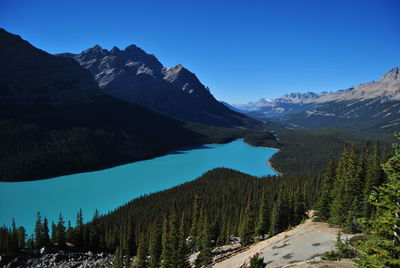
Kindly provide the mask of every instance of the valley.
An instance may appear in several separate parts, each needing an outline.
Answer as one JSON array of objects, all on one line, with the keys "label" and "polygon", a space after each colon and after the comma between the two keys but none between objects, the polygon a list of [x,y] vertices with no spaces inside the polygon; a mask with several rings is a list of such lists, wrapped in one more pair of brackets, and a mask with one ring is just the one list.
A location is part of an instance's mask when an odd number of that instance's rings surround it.
[{"label": "valley", "polygon": [[[285,267],[400,267],[400,205],[400,73],[398,47],[397,6],[389,1],[374,1],[363,4],[313,1],[299,4],[264,1],[248,4],[244,2],[146,2],[118,1],[108,4],[71,1],[67,3],[16,3],[5,0],[0,11],[0,210],[0,266],[10,268],[36,267],[87,268],[97,267],[130,268],[196,268],[219,267],[246,268]],[[287,88],[294,88],[302,92],[288,93]]]},{"label": "valley", "polygon": [[[196,147],[172,151],[163,156],[99,171],[82,173],[32,182],[8,183],[0,182],[0,224],[7,225],[14,219],[18,224],[23,225],[28,233],[34,233],[34,219],[38,211],[50,221],[56,222],[60,213],[62,213],[64,220],[74,222],[77,211],[82,208],[84,215],[93,215],[96,209],[102,214],[106,214],[135,198],[164,190],[193,180],[212,169],[224,167],[233,169],[259,177],[274,175],[274,171],[266,165],[267,160],[277,151],[271,149],[249,146],[240,139],[226,144],[208,144]],[[17,202],[20,196],[24,196],[24,202]],[[50,198],[53,202],[47,203]],[[247,159],[246,163],[242,159]]]},{"label": "valley", "polygon": [[258,101],[245,104],[232,105],[237,109],[243,113],[252,117],[265,120],[268,119],[279,125],[285,126],[292,129],[339,128],[354,132],[361,132],[363,131],[381,133],[392,133],[399,129],[400,106],[400,67],[396,67],[384,74],[380,80],[362,84],[345,90],[340,90],[332,92],[323,92],[318,94],[313,92],[303,93],[290,93],[274,100],[263,98]]}]

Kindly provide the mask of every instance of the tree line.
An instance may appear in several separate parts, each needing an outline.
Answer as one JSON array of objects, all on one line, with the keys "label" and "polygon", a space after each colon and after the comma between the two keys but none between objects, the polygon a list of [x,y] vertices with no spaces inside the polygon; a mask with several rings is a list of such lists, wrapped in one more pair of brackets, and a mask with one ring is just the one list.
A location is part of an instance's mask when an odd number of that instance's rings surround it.
[{"label": "tree line", "polygon": [[[352,233],[363,232],[365,237],[354,244],[358,251],[355,261],[359,267],[400,267],[400,261],[400,155],[400,148],[398,144],[394,144],[394,154],[390,158],[381,153],[380,145],[377,141],[373,147],[367,142],[360,151],[354,146],[346,146],[337,162],[331,159],[322,178],[320,196],[316,204],[318,220],[327,221],[332,224],[340,226],[347,232]],[[400,139],[400,134],[395,135]]]},{"label": "tree line", "polygon": [[327,221],[332,224],[342,226],[345,232],[355,233],[363,230],[358,220],[361,218],[370,218],[375,216],[376,211],[369,201],[369,197],[375,187],[382,185],[386,180],[385,174],[382,168],[382,164],[387,161],[386,156],[382,155],[379,142],[376,142],[373,148],[368,141],[360,150],[354,145],[346,145],[344,148],[338,161],[332,159],[328,161],[328,166],[322,177],[320,196],[316,206],[318,213],[318,220]]},{"label": "tree line", "polygon": [[288,174],[259,178],[230,169],[221,168],[208,171],[199,178],[170,189],[137,198],[107,214],[101,216],[97,211],[90,222],[84,223],[82,211],[78,211],[74,226],[64,221],[61,214],[57,223],[51,223],[50,228],[47,219],[39,214],[37,216],[34,235],[25,242],[25,230],[13,223],[11,228],[0,227],[0,251],[10,253],[22,248],[38,248],[48,245],[53,245],[63,249],[78,251],[103,251],[115,254],[115,266],[120,267],[132,264],[136,267],[188,267],[188,256],[197,252],[195,263],[197,267],[207,266],[212,260],[212,248],[238,240],[244,247],[267,236],[274,235],[300,223],[305,217],[306,210],[312,208],[317,209],[317,219],[341,226],[348,232],[366,232],[368,239],[359,245],[363,252],[358,259],[360,263],[367,263],[383,257],[393,263],[398,257],[398,239],[392,235],[398,233],[399,219],[395,216],[400,214],[398,202],[399,198],[400,163],[398,146],[395,150],[395,155],[389,158],[378,142],[372,146],[369,142],[361,147],[346,144],[338,160],[331,158],[324,173],[300,174]]},{"label": "tree line", "polygon": [[[49,223],[47,219],[39,214],[37,216],[34,235],[28,239],[26,246],[37,249],[46,245],[58,246],[63,249],[82,251],[103,251],[113,253],[117,256],[135,256],[139,263],[144,262],[144,267],[159,267],[154,264],[167,263],[162,267],[176,267],[176,260],[196,252],[200,252],[196,262],[199,267],[211,261],[211,249],[230,242],[238,236],[243,247],[269,235],[273,235],[299,223],[305,216],[305,211],[315,203],[317,197],[314,192],[319,183],[320,175],[287,175],[280,177],[273,176],[258,178],[230,169],[221,168],[212,170],[195,180],[167,190],[138,198],[106,215],[96,215],[88,222],[84,224],[82,212],[78,211],[76,222],[73,227],[64,221],[61,214],[57,223]],[[6,240],[5,236],[1,235],[0,240]],[[148,260],[142,256],[151,256]],[[121,259],[126,261],[126,257]]]}]

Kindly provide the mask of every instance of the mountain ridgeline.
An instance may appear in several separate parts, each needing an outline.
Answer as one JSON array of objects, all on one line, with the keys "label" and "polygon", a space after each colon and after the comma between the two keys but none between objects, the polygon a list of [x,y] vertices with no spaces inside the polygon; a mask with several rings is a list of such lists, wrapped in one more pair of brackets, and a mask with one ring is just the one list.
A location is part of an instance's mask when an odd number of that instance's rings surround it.
[{"label": "mountain ridgeline", "polygon": [[[187,123],[139,105],[118,100],[102,92],[89,71],[82,67],[73,59],[51,55],[34,47],[26,41],[0,28],[0,180],[10,181],[39,179],[66,174],[99,169],[156,156],[183,146],[191,146],[214,141],[205,135],[189,128]],[[197,129],[205,130],[205,126],[195,125]],[[170,70],[170,80],[174,76]],[[233,138],[239,137],[235,133]],[[155,59],[153,64],[158,64]]]},{"label": "mountain ridgeline", "polygon": [[106,50],[97,45],[78,54],[64,53],[57,56],[72,58],[76,60],[84,67],[91,72],[103,92],[121,100],[145,106],[183,120],[210,125],[228,127],[260,127],[260,122],[231,110],[215,99],[208,88],[204,86],[194,74],[180,64],[170,68],[165,68],[154,55],[150,55],[135,45],[131,45],[122,50],[116,47]]},{"label": "mountain ridgeline", "polygon": [[260,119],[271,118],[275,123],[292,128],[313,128],[336,127],[352,131],[364,131],[386,133],[392,133],[400,129],[400,68],[398,67],[391,70],[382,77],[379,81],[362,84],[345,90],[341,90],[334,92],[325,92],[318,94],[312,92],[304,93],[292,93],[273,100],[265,99],[242,105],[235,105],[236,109],[241,109],[243,113]]}]

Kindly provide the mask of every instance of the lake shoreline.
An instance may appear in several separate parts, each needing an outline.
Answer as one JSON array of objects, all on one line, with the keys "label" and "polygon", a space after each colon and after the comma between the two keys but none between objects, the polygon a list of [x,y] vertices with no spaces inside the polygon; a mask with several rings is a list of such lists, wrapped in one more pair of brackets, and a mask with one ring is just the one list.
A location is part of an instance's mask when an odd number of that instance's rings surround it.
[{"label": "lake shoreline", "polygon": [[[269,168],[270,168],[280,176],[282,176],[282,173],[275,169],[272,165],[271,161],[269,160],[267,160],[267,164]],[[279,151],[278,149],[278,151],[277,154]]]},{"label": "lake shoreline", "polygon": [[[243,139],[243,142],[251,146],[256,147],[264,148],[269,149],[276,150],[276,153],[275,151],[274,155],[279,153],[280,151],[280,149],[271,147],[263,146],[256,146],[249,143],[245,141],[244,137],[242,138],[236,139],[238,140]],[[280,176],[282,176],[282,173],[277,170],[273,167],[271,162],[270,160],[273,156],[273,155],[268,159],[266,161],[267,166]]]},{"label": "lake shoreline", "polygon": [[57,179],[61,177],[83,173],[87,173],[105,170],[134,163],[153,159],[165,156],[170,154],[179,153],[179,151],[183,151],[200,148],[206,145],[219,144],[227,144],[236,140],[244,139],[244,137],[239,138],[235,138],[231,140],[221,143],[203,143],[184,146],[169,150],[165,152],[151,154],[147,157],[139,158],[135,160],[122,161],[117,164],[102,165],[97,168],[93,168],[83,169],[80,171],[69,173],[60,173],[56,175],[47,177],[30,179],[25,179],[9,180],[0,178],[0,183],[10,183],[27,182],[31,182]]},{"label": "lake shoreline", "polygon": [[[3,183],[0,189],[0,208],[4,213],[0,218],[2,224],[9,224],[14,217],[16,222],[26,227],[29,233],[32,229],[37,210],[49,220],[56,220],[61,211],[65,220],[73,220],[80,208],[84,215],[91,215],[96,208],[102,214],[107,213],[128,202],[135,198],[148,194],[165,190],[184,183],[192,181],[210,170],[217,168],[230,168],[256,177],[275,176],[279,174],[264,163],[278,150],[250,145],[245,143],[243,139],[236,139],[232,142],[221,144],[209,144],[173,151],[158,157],[117,166],[113,168],[58,177],[53,179],[30,181],[23,181],[26,183]],[[21,199],[15,200],[16,196],[25,196]]]}]

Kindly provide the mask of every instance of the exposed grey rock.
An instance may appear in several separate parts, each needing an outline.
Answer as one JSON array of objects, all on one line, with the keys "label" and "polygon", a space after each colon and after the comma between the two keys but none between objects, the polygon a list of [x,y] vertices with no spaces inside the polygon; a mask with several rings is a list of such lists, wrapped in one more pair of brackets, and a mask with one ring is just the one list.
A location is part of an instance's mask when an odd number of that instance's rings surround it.
[{"label": "exposed grey rock", "polygon": [[263,98],[255,102],[251,102],[247,104],[237,104],[233,106],[239,109],[247,111],[256,111],[263,113],[267,116],[273,116],[294,113],[305,110],[311,106],[315,106],[321,104],[333,102],[350,101],[361,101],[377,99],[377,98],[383,101],[393,101],[400,100],[400,67],[396,67],[391,70],[382,77],[379,81],[361,84],[356,87],[351,87],[348,89],[331,92],[313,93],[315,92],[299,93],[297,92],[284,95],[282,97],[272,100]]},{"label": "exposed grey rock", "polygon": [[90,252],[86,253],[76,253],[60,251],[58,252],[49,254],[45,254],[41,256],[29,254],[30,253],[21,254],[14,258],[8,263],[3,266],[6,267],[53,267],[66,268],[79,267],[83,268],[100,267],[110,267],[113,260],[113,256],[108,254],[100,253],[98,254],[94,254]]},{"label": "exposed grey rock", "polygon": [[260,123],[241,114],[231,110],[216,100],[210,92],[208,88],[204,86],[194,74],[180,64],[170,68],[165,68],[154,55],[148,54],[135,45],[131,45],[122,50],[114,46],[109,52],[97,45],[78,54],[64,53],[57,56],[73,58],[92,73],[100,88],[106,93],[118,99],[148,107],[184,120],[220,126],[251,126],[260,125]]},{"label": "exposed grey rock", "polygon": [[400,98],[400,68],[398,67],[391,70],[382,77],[379,81],[362,84],[345,90],[341,90],[334,92],[324,92],[317,94],[312,92],[304,93],[292,93],[284,95],[279,98],[271,100],[267,99],[261,99],[256,102],[233,106],[239,109],[245,110],[245,114],[258,118],[274,118],[273,120],[288,127],[315,128],[336,127],[359,131],[362,130],[370,130],[389,133],[398,130],[400,126],[400,116],[399,112]]}]

